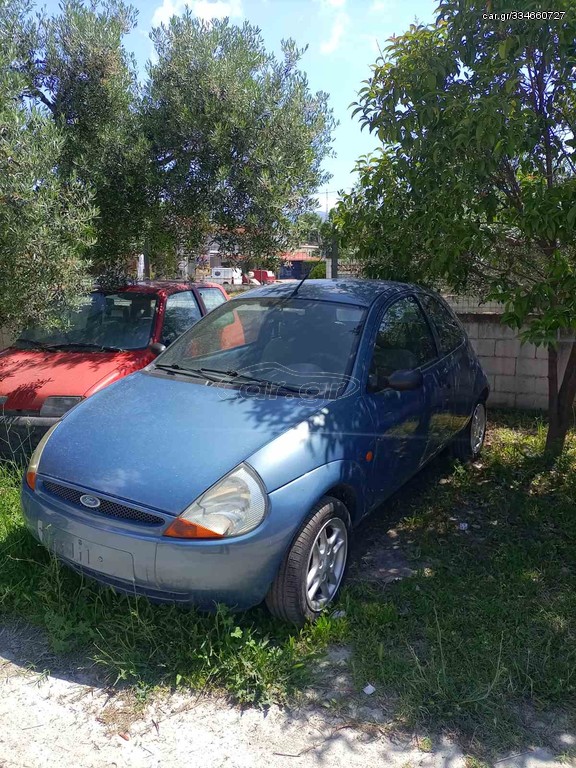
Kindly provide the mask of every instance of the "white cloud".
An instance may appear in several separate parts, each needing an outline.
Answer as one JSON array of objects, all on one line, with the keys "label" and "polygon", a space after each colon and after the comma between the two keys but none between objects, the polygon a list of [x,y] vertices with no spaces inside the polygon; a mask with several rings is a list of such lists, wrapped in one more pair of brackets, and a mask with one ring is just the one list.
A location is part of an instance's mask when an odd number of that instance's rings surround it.
[{"label": "white cloud", "polygon": [[331,8],[342,8],[346,4],[346,0],[322,0],[322,3],[327,6]]},{"label": "white cloud", "polygon": [[152,19],[152,26],[158,26],[161,24],[167,24],[173,14],[177,13],[177,6],[174,5],[171,0],[164,0],[162,5],[155,9]]},{"label": "white cloud", "polygon": [[233,18],[242,16],[242,4],[241,0],[196,0],[191,4],[191,8],[195,16],[208,21],[213,18],[221,19],[227,17]]},{"label": "white cloud", "polygon": [[349,21],[348,13],[340,12],[335,16],[329,38],[320,44],[320,50],[322,54],[328,55],[334,53],[340,46]]},{"label": "white cloud", "polygon": [[187,5],[195,16],[206,21],[208,21],[214,18],[221,19],[227,17],[234,18],[243,16],[242,4],[242,0],[193,0],[188,4],[181,0],[163,0],[163,4],[155,9],[152,19],[152,26],[157,26],[163,23],[167,24],[173,15],[181,13]]},{"label": "white cloud", "polygon": [[395,0],[373,0],[369,8],[369,13],[381,13],[390,11],[394,8],[395,4]]}]

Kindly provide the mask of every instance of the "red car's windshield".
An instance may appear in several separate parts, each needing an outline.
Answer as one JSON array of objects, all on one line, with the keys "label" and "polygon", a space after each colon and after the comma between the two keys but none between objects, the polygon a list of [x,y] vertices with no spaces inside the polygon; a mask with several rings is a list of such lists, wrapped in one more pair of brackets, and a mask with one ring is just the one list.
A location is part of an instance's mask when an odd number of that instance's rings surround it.
[{"label": "red car's windshield", "polygon": [[105,294],[101,292],[94,292],[84,300],[78,310],[67,314],[56,327],[48,329],[35,327],[24,330],[16,342],[16,346],[63,347],[77,348],[88,347],[102,348],[137,349],[146,347],[150,342],[157,303],[157,296],[149,293],[121,292],[114,294]]}]

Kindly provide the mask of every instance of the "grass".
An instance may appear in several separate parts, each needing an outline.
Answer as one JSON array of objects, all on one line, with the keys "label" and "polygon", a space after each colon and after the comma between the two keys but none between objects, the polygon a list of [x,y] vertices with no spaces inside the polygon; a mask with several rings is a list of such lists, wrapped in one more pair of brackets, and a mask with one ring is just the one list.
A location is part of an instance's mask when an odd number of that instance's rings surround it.
[{"label": "grass", "polygon": [[357,580],[344,591],[341,602],[345,618],[326,618],[298,632],[270,618],[262,608],[234,616],[222,608],[212,616],[170,606],[153,606],[144,600],[120,596],[74,574],[54,560],[29,536],[20,517],[16,474],[5,468],[0,478],[0,612],[24,618],[46,629],[54,650],[86,654],[116,681],[126,681],[141,695],[157,685],[224,690],[241,702],[284,702],[314,682],[316,662],[330,644],[345,644],[352,650],[349,665],[359,691],[370,681],[383,701],[394,702],[395,721],[399,725],[432,733],[444,731],[464,739],[473,761],[494,749],[513,749],[526,743],[531,721],[552,712],[574,722],[576,702],[576,439],[571,435],[565,455],[550,468],[541,456],[545,434],[541,420],[522,414],[497,415],[482,461],[467,468],[440,458],[360,529],[357,536],[378,542],[392,524],[416,576],[387,586]]}]

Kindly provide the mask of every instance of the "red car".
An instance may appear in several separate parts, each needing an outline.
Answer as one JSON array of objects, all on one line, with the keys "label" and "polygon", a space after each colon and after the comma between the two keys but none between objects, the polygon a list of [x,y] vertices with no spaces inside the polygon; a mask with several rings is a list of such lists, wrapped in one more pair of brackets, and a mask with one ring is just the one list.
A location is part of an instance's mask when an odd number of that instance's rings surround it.
[{"label": "red car", "polygon": [[0,455],[14,456],[30,451],[46,430],[74,405],[115,381],[146,366],[166,346],[213,308],[228,300],[228,296],[221,286],[211,283],[148,282],[127,286],[115,292],[95,291],[88,296],[78,311],[71,313],[65,328],[46,329],[36,328],[26,329],[9,348],[0,353]]},{"label": "red car", "polygon": [[276,281],[276,277],[274,273],[270,270],[261,269],[257,269],[252,272],[254,272],[254,276],[262,285],[274,283]]}]

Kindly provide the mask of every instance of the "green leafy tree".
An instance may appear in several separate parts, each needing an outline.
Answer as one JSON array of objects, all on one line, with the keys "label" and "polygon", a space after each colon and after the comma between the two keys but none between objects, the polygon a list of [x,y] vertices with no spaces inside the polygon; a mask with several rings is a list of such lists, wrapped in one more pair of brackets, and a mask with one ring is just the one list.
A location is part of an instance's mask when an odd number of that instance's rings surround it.
[{"label": "green leafy tree", "polygon": [[125,49],[123,39],[136,25],[136,10],[119,0],[107,0],[101,3],[78,0],[64,0],[57,14],[51,15],[42,12],[30,35],[27,50],[21,52],[19,68],[25,80],[25,93],[52,118],[64,137],[57,163],[59,176],[64,180],[76,176],[92,187],[98,215],[95,225],[96,238],[91,254],[95,271],[121,280],[130,267],[130,260],[143,249],[146,239],[161,229],[151,221],[155,198],[149,148],[141,127],[139,109],[140,97],[134,62]]},{"label": "green leafy tree", "polygon": [[15,0],[0,0],[0,326],[17,330],[29,324],[52,322],[60,310],[75,305],[77,298],[89,286],[86,253],[92,242],[91,226],[95,212],[91,204],[91,195],[82,182],[71,173],[64,181],[58,176],[57,169],[63,146],[63,137],[54,123],[22,100],[23,77],[14,67],[29,32],[26,3]]},{"label": "green leafy tree", "polygon": [[523,339],[549,348],[549,427],[547,448],[557,454],[563,448],[576,394],[576,344],[572,343],[565,372],[558,370],[558,340],[561,329],[576,330],[576,17],[572,0],[559,0],[543,20],[541,5],[534,0],[524,1],[521,14],[511,0],[441,0],[436,24],[411,26],[408,32],[392,39],[361,92],[357,109],[362,123],[380,139],[383,148],[372,157],[360,159],[360,184],[340,203],[336,221],[344,239],[357,245],[370,275],[418,280],[499,299],[507,306],[502,321],[514,328],[523,328]]},{"label": "green leafy tree", "polygon": [[246,22],[242,27],[230,25],[227,20],[204,23],[187,11],[151,32],[158,60],[149,67],[149,81],[145,89],[144,120],[153,151],[161,198],[171,219],[178,225],[178,242],[184,248],[197,251],[209,237],[219,242],[221,251],[232,259],[238,253],[260,265],[263,258],[272,258],[289,243],[294,220],[313,205],[313,193],[327,178],[320,166],[329,152],[334,121],[324,93],[310,93],[306,77],[297,67],[303,53],[290,41],[283,42],[283,56],[279,59],[266,51],[260,31]]},{"label": "green leafy tree", "polygon": [[305,243],[315,245],[320,245],[322,241],[322,235],[325,222],[321,216],[315,212],[308,212],[301,215],[297,220],[295,224],[293,238],[295,245],[300,245]]}]

